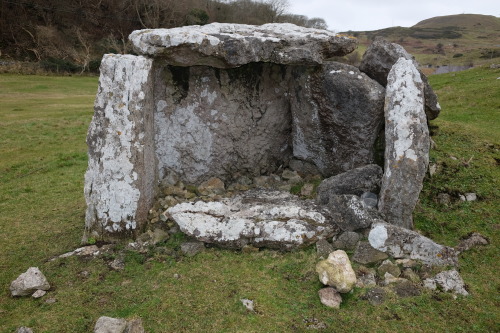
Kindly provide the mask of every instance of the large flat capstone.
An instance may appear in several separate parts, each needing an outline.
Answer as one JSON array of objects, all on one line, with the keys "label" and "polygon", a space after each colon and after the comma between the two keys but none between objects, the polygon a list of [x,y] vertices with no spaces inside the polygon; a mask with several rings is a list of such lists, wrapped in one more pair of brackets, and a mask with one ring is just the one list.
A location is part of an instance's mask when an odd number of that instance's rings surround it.
[{"label": "large flat capstone", "polygon": [[129,37],[136,52],[143,55],[165,58],[169,64],[177,66],[185,66],[204,65],[220,68],[229,68],[236,67],[253,62],[268,62],[278,64],[322,64],[325,59],[350,53],[357,47],[357,39],[336,35],[335,33],[324,30],[300,27],[292,24],[267,24],[260,26],[253,26],[249,25],[212,23],[202,26],[189,26],[170,29],[138,30],[131,33]]},{"label": "large flat capstone", "polygon": [[231,248],[241,248],[246,245],[252,245],[256,247],[264,247],[284,249],[289,249],[312,244],[318,240],[330,237],[338,231],[330,216],[329,211],[323,207],[317,205],[311,200],[301,200],[297,197],[287,192],[255,190],[243,194],[213,202],[182,203],[168,209],[167,213],[179,226],[182,232],[201,241]]}]

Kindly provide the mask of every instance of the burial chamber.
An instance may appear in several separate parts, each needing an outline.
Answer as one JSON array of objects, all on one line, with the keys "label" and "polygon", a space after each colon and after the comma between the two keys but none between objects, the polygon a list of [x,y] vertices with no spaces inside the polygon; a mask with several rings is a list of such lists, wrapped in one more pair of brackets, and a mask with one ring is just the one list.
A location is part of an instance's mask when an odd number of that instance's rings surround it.
[{"label": "burial chamber", "polygon": [[385,89],[382,85],[355,67],[328,60],[352,52],[357,46],[357,40],[326,31],[299,27],[289,24],[273,24],[254,26],[215,23],[204,26],[134,31],[129,37],[138,55],[105,55],[102,60],[94,114],[88,133],[89,161],[84,190],[87,204],[84,239],[113,239],[133,236],[144,228],[160,184],[164,179],[175,178],[194,186],[214,176],[228,182],[241,175],[255,176],[271,174],[284,167],[303,173],[314,173],[329,177],[373,162],[375,142],[383,125]]}]

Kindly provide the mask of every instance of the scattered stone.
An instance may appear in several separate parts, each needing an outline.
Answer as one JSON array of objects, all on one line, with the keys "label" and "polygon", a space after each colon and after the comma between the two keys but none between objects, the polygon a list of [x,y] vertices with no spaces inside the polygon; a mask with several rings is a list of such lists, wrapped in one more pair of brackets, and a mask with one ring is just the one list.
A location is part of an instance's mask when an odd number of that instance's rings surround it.
[{"label": "scattered stone", "polygon": [[489,243],[488,239],[480,234],[475,232],[470,234],[460,241],[460,243],[454,248],[457,252],[461,253],[479,245],[488,245]]},{"label": "scattered stone", "polygon": [[410,259],[398,259],[394,262],[396,262],[396,264],[400,265],[404,268],[413,268],[417,266],[418,264],[418,262],[414,260]]},{"label": "scattered stone", "polygon": [[437,172],[437,164],[433,163],[431,163],[430,165],[429,163],[429,167],[428,169],[430,177],[433,177]]},{"label": "scattered stone", "polygon": [[356,274],[357,278],[356,287],[361,288],[369,288],[374,287],[377,285],[376,280],[376,276],[375,278],[376,273],[374,269],[365,267],[366,266],[361,266],[357,268]]},{"label": "scattered stone", "polygon": [[436,243],[430,239],[408,229],[394,225],[378,222],[373,224],[368,238],[371,246],[376,249],[386,253],[395,258],[405,258],[419,260],[427,264],[434,266],[442,266],[451,265],[456,266],[458,262],[457,252],[453,249]]},{"label": "scattered stone", "polygon": [[311,65],[322,64],[324,60],[336,56],[341,56],[351,53],[357,46],[356,39],[339,36],[330,31],[301,27],[287,23],[275,23],[256,26],[238,24],[212,23],[201,26],[188,26],[169,29],[157,29],[137,30],[132,32],[129,37],[135,51],[139,54],[165,58],[168,63],[174,66],[209,66],[219,68],[229,68],[238,67],[249,63],[264,62],[279,64],[304,65]]},{"label": "scattered stone", "polygon": [[442,205],[447,206],[449,206],[451,203],[451,196],[447,193],[439,193],[437,196],[437,202]]},{"label": "scattered stone", "polygon": [[372,305],[377,306],[383,304],[387,298],[387,293],[386,289],[378,287],[377,287],[367,291],[365,295],[361,298],[368,300]]},{"label": "scattered stone", "polygon": [[350,251],[355,249],[361,237],[360,234],[357,233],[353,231],[345,231],[338,235],[333,237],[332,245],[333,249],[339,249],[346,250]]},{"label": "scattered stone", "polygon": [[402,278],[396,277],[391,274],[387,272],[386,272],[383,277],[382,285],[389,285],[395,283],[401,282],[406,280]]},{"label": "scattered stone", "polygon": [[471,201],[475,201],[477,200],[477,196],[476,193],[465,193],[465,200],[470,202]]},{"label": "scattered stone", "polygon": [[224,183],[221,179],[214,177],[213,177],[208,180],[202,183],[198,188],[198,190],[201,195],[208,196],[216,194],[220,195],[224,193],[225,191],[225,187]]},{"label": "scattered stone", "polygon": [[170,208],[166,211],[185,234],[200,241],[231,248],[240,248],[249,244],[258,247],[266,247],[286,250],[311,244],[322,238],[331,237],[337,230],[335,226],[331,224],[329,216],[330,212],[323,207],[317,205],[311,200],[301,200],[290,193],[266,190],[253,190],[231,197],[212,202],[183,203]]},{"label": "scattered stone", "polygon": [[205,247],[203,242],[186,242],[181,244],[181,252],[185,255],[189,257],[192,257],[204,251]]},{"label": "scattered stone", "polygon": [[10,286],[11,296],[23,296],[32,295],[36,291],[40,289],[45,291],[50,289],[50,285],[46,278],[40,270],[36,267],[30,267],[26,272],[19,275],[17,279],[12,282]]},{"label": "scattered stone", "polygon": [[44,290],[39,289],[33,293],[32,296],[33,298],[37,299],[43,297],[47,292]]},{"label": "scattered stone", "polygon": [[427,288],[433,289],[434,284],[446,292],[450,291],[457,294],[465,296],[470,295],[465,288],[465,284],[458,271],[454,270],[448,270],[437,274],[434,278],[424,280],[424,286],[429,287]]},{"label": "scattered stone", "polygon": [[353,261],[363,264],[367,264],[374,263],[384,260],[388,258],[387,254],[376,249],[371,246],[369,242],[361,241],[356,248],[353,258]]},{"label": "scattered stone", "polygon": [[335,249],[334,248],[327,240],[323,239],[322,239],[317,242],[316,243],[316,249],[318,257],[326,258],[328,257],[330,253],[334,252]]},{"label": "scattered stone", "polygon": [[309,183],[307,183],[302,186],[300,194],[305,197],[310,197],[313,193],[314,189],[314,185]]},{"label": "scattered stone", "polygon": [[153,232],[152,239],[152,243],[155,245],[168,240],[169,238],[169,234],[168,232],[163,230],[160,228],[155,228]]},{"label": "scattered stone", "polygon": [[296,184],[302,182],[303,179],[302,178],[297,172],[298,171],[294,171],[287,169],[285,169],[282,174],[281,178],[289,183],[294,184]]},{"label": "scattered stone", "polygon": [[342,301],[342,297],[338,291],[331,287],[326,287],[328,288],[323,288],[319,290],[318,295],[319,293],[320,302],[324,305],[332,308],[339,309]]},{"label": "scattered stone", "polygon": [[399,277],[401,275],[401,271],[398,265],[393,263],[388,259],[384,261],[383,261],[381,265],[378,267],[377,272],[380,277],[384,277],[385,273],[389,273],[393,276],[395,277]]},{"label": "scattered stone", "polygon": [[378,202],[378,197],[375,193],[369,192],[364,192],[361,196],[360,198],[362,202],[364,207],[370,209],[376,209]]},{"label": "scattered stone", "polygon": [[423,84],[417,69],[411,61],[402,58],[395,63],[389,74],[386,95],[385,113],[386,117],[385,136],[385,168],[380,192],[379,209],[385,216],[387,222],[410,229],[414,228],[412,214],[421,191],[429,160],[429,134],[426,117],[423,107]]},{"label": "scattered stone", "polygon": [[105,316],[101,316],[97,321],[94,328],[94,333],[124,333],[127,327],[127,322],[125,319],[119,318],[113,318]]},{"label": "scattered stone", "polygon": [[253,312],[254,312],[254,300],[244,299],[239,300],[241,301],[243,305],[248,311]]},{"label": "scattered stone", "polygon": [[418,274],[416,274],[411,268],[407,268],[405,269],[404,269],[401,276],[406,279],[414,283],[420,283],[421,281],[421,280]]},{"label": "scattered stone", "polygon": [[373,223],[381,220],[381,214],[377,211],[365,208],[362,202],[356,195],[332,195],[327,206],[330,210],[332,212],[335,223],[344,231],[353,231],[368,228]]},{"label": "scattered stone", "polygon": [[52,297],[53,298],[47,298],[45,301],[46,304],[53,304],[57,302],[57,299]]},{"label": "scattered stone", "polygon": [[19,327],[16,331],[16,333],[33,333],[33,330],[32,329],[28,327],[22,326],[23,327]]},{"label": "scattered stone", "polygon": [[383,172],[381,167],[374,164],[362,166],[323,180],[317,189],[317,201],[321,204],[328,204],[331,196],[346,194],[361,195],[365,192],[378,192]]},{"label": "scattered stone", "polygon": [[403,279],[392,284],[391,288],[395,293],[397,296],[402,298],[418,296],[421,294],[421,287],[416,284],[409,281]]},{"label": "scattered stone", "polygon": [[316,271],[319,275],[320,281],[325,285],[331,286],[341,293],[346,293],[353,289],[356,282],[356,276],[354,271],[351,266],[351,264],[347,255],[343,250],[337,250],[329,255],[327,259],[319,262],[316,267]]},{"label": "scattered stone", "polygon": [[109,265],[113,270],[120,271],[124,269],[125,267],[125,262],[123,258],[121,257],[117,257],[119,258],[115,258]]},{"label": "scattered stone", "polygon": [[304,318],[303,321],[305,323],[306,327],[306,329],[310,330],[311,329],[318,330],[322,330],[327,328],[328,327],[326,324],[326,323],[320,321],[316,318],[312,317],[314,318]]},{"label": "scattered stone", "polygon": [[[384,86],[388,85],[388,76],[395,63],[401,58],[411,61],[416,68],[419,68],[418,64],[410,54],[400,45],[386,41],[382,38],[377,38],[369,47],[363,56],[360,66],[359,65],[360,70]],[[418,71],[420,78],[423,82],[424,86],[423,87],[425,99],[425,112],[428,119],[431,120],[437,118],[440,112],[441,108],[438,102],[437,97],[432,88],[429,84],[426,76],[420,71]]]}]

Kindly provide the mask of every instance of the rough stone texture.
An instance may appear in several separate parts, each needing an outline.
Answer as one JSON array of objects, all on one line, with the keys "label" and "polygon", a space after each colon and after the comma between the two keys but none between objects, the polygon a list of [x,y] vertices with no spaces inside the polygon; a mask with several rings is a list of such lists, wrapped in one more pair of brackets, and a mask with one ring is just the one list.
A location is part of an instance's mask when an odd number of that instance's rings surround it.
[{"label": "rough stone texture", "polygon": [[457,252],[453,249],[436,243],[430,239],[408,229],[385,223],[374,223],[371,229],[368,237],[370,245],[374,248],[390,255],[395,258],[406,258],[420,260],[424,263],[435,266],[456,265],[458,264]]},{"label": "rough stone texture", "polygon": [[192,257],[205,250],[205,247],[203,242],[186,242],[181,244],[181,252],[185,255],[189,257]]},{"label": "rough stone texture", "polygon": [[85,225],[84,243],[90,237],[100,238],[105,234],[115,234],[122,231],[131,231],[140,227],[146,221],[148,212],[154,197],[156,185],[154,158],[153,129],[153,109],[152,60],[140,56],[124,55],[105,55],[101,63],[100,72],[99,87],[95,103],[95,112],[90,125],[87,138],[89,160],[84,189],[87,206]]},{"label": "rough stone texture", "polygon": [[412,214],[422,187],[422,183],[425,176],[429,159],[429,134],[423,106],[422,82],[419,74],[412,61],[401,58],[393,67],[389,74],[386,95],[385,116],[386,120],[385,133],[386,137],[385,160],[385,168],[380,193],[379,210],[385,214],[387,222],[411,229],[413,225]]},{"label": "rough stone texture", "polygon": [[339,292],[333,288],[329,287],[325,288],[323,288],[318,291],[320,302],[324,305],[328,307],[339,309],[342,301],[342,298]]},{"label": "rough stone texture", "polygon": [[199,191],[201,195],[219,194],[223,194],[225,191],[225,184],[219,178],[213,177],[200,184],[199,188],[198,186],[198,191]]},{"label": "rough stone texture", "polygon": [[316,272],[318,273],[320,281],[324,284],[335,288],[339,293],[346,293],[353,289],[356,282],[356,275],[352,267],[349,259],[344,250],[338,250],[331,253],[326,260],[319,261],[316,267]]},{"label": "rough stone texture", "polygon": [[13,281],[10,286],[10,291],[12,296],[25,296],[33,294],[36,290],[50,290],[50,285],[46,278],[40,270],[36,267],[30,267],[26,272],[19,275],[18,278]]},{"label": "rough stone texture", "polygon": [[164,58],[171,64],[178,66],[187,66],[202,65],[220,68],[230,68],[257,62],[266,62],[280,64],[322,64],[325,59],[350,53],[357,47],[357,39],[339,36],[329,31],[301,27],[291,24],[267,24],[260,26],[254,26],[238,24],[229,24],[213,23],[201,26],[188,26],[170,29],[138,30],[131,33],[129,37],[136,52],[140,54]]},{"label": "rough stone texture", "polygon": [[351,194],[359,196],[366,192],[379,192],[383,171],[381,167],[375,164],[371,164],[369,165],[361,166],[323,180],[317,189],[317,201],[322,204],[327,204],[332,195]]},{"label": "rough stone texture", "polygon": [[291,67],[290,92],[291,109],[293,117],[293,128],[292,137],[294,158],[315,165],[320,173],[326,178],[374,162],[374,144],[381,128],[383,123],[384,88],[353,66],[333,62],[320,67],[309,67],[299,66]]},{"label": "rough stone texture", "polygon": [[434,278],[426,279],[424,282],[424,287],[431,289],[435,289],[438,285],[444,292],[450,291],[457,294],[465,296],[469,295],[468,291],[465,289],[465,285],[463,280],[457,270],[450,270],[448,271],[444,271],[438,274]]},{"label": "rough stone texture", "polygon": [[481,245],[488,245],[489,243],[488,239],[480,234],[474,232],[462,239],[459,243],[455,248],[456,251],[460,253],[468,250],[474,247]]},{"label": "rough stone texture", "polygon": [[388,296],[388,291],[384,288],[377,287],[367,291],[367,292],[363,297],[363,299],[365,299],[369,301],[372,305],[376,306],[380,305],[385,302]]},{"label": "rough stone texture", "polygon": [[[410,54],[400,45],[393,43],[391,43],[381,38],[377,38],[369,47],[363,56],[361,63],[359,67],[361,71],[365,73],[385,87],[388,81],[388,75],[392,67],[401,57],[412,61],[416,68],[419,68],[418,64]],[[424,85],[425,103],[425,111],[428,119],[430,120],[434,119],[439,115],[441,108],[438,102],[437,97],[432,88],[429,84],[426,76],[419,70],[419,74]]]},{"label": "rough stone texture", "polygon": [[421,294],[421,286],[408,280],[402,279],[401,280],[394,283],[391,287],[391,288],[397,296],[402,298],[418,296]]},{"label": "rough stone texture", "polygon": [[125,319],[119,318],[114,318],[103,316],[101,316],[97,321],[95,326],[94,329],[94,333],[124,333],[126,329],[127,325],[127,321]]},{"label": "rough stone texture", "polygon": [[333,248],[335,249],[350,250],[354,250],[356,247],[361,237],[358,233],[351,231],[346,231],[337,236],[334,236],[332,243]]},{"label": "rough stone texture", "polygon": [[388,255],[385,253],[375,249],[367,242],[361,240],[356,248],[355,252],[353,256],[353,261],[363,264],[368,264],[377,262],[388,258]]},{"label": "rough stone texture", "polygon": [[364,192],[360,197],[364,207],[367,208],[376,209],[377,207],[378,201],[378,197],[375,193],[369,192]]},{"label": "rough stone texture", "polygon": [[19,327],[16,331],[16,333],[33,333],[33,330],[32,329],[28,327],[22,326],[23,327]]},{"label": "rough stone texture", "polygon": [[352,231],[367,228],[374,222],[380,221],[381,215],[379,212],[371,209],[366,209],[358,197],[354,195],[335,195],[331,197],[327,206],[332,212],[336,224],[344,231]]},{"label": "rough stone texture", "polygon": [[331,222],[328,210],[315,204],[310,200],[301,200],[297,197],[285,192],[261,190],[256,190],[219,201],[211,202],[182,203],[168,209],[167,212],[184,233],[206,243],[212,243],[231,248],[241,248],[248,244],[258,247],[266,247],[284,249],[289,249],[313,243],[322,238],[331,237],[337,230]]},{"label": "rough stone texture", "polygon": [[318,257],[328,258],[326,257],[328,257],[330,253],[332,253],[335,249],[327,240],[323,239],[320,239],[316,244],[316,249]]},{"label": "rough stone texture", "polygon": [[245,308],[249,311],[252,312],[254,312],[254,302],[253,300],[245,299],[240,299],[240,300]]},{"label": "rough stone texture", "polygon": [[33,298],[37,299],[43,297],[47,292],[44,290],[39,289],[33,293],[32,296]]},{"label": "rough stone texture", "polygon": [[290,111],[287,82],[284,78],[287,70],[284,66],[266,63],[254,63],[238,68],[224,70],[203,66],[185,67],[175,67],[156,61],[158,69],[155,74],[155,131],[156,157],[158,161],[158,174],[160,179],[175,176],[187,183],[198,184],[212,177],[217,177],[224,181],[230,180],[234,174],[246,175],[252,178],[277,171],[280,166],[286,164],[292,154],[291,140],[292,118]]},{"label": "rough stone texture", "polygon": [[400,268],[389,260],[386,260],[378,267],[377,272],[380,277],[384,277],[385,273],[389,273],[393,276],[398,278],[401,274],[401,272]]}]

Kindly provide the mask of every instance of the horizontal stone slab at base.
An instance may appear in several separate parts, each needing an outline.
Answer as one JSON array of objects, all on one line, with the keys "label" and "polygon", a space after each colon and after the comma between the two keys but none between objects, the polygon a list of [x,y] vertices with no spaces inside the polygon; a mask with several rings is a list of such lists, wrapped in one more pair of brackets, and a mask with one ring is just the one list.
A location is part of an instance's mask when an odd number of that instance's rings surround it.
[{"label": "horizontal stone slab at base", "polygon": [[214,202],[183,203],[168,209],[167,213],[179,226],[182,232],[201,241],[231,248],[241,248],[250,244],[256,247],[267,247],[285,250],[299,247],[315,243],[318,239],[330,237],[337,232],[337,228],[331,222],[328,210],[316,205],[310,200],[301,200],[287,192],[256,190],[230,198]]}]

